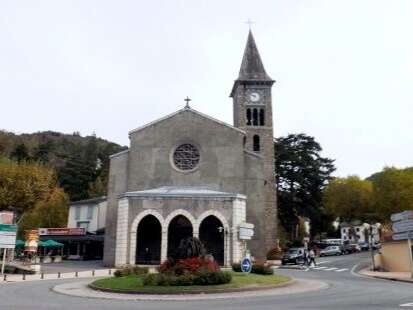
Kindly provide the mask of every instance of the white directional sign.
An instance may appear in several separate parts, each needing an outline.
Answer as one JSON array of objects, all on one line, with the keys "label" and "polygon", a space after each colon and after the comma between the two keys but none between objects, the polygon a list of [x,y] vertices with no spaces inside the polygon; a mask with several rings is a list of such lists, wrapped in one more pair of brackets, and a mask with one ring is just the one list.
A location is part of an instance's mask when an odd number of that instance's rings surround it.
[{"label": "white directional sign", "polygon": [[413,220],[401,220],[403,221],[394,222],[392,226],[392,229],[394,233],[400,233],[404,232],[413,231]]},{"label": "white directional sign", "polygon": [[396,241],[399,240],[404,240],[413,239],[413,231],[409,231],[411,232],[407,232],[397,233],[393,234],[392,238],[394,238],[392,239]]},{"label": "white directional sign", "polygon": [[254,224],[248,223],[241,223],[239,227],[239,238],[242,240],[251,240],[251,239],[254,234]]},{"label": "white directional sign", "polygon": [[413,219],[413,211],[409,210],[398,213],[396,213],[391,215],[391,220],[394,222],[405,220]]}]

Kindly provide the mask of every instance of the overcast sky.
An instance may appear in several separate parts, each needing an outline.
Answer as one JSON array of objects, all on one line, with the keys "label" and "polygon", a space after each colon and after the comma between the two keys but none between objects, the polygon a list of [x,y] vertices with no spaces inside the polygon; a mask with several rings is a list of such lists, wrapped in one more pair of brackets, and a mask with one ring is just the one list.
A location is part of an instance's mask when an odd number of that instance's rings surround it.
[{"label": "overcast sky", "polygon": [[302,132],[316,137],[323,147],[323,155],[336,159],[337,175],[357,174],[365,177],[387,165],[413,166],[413,1],[409,0],[341,0],[195,1],[104,1],[100,0],[58,1],[29,1],[1,0],[0,8],[0,128],[18,133],[50,130],[71,133],[78,130],[83,136],[94,132],[101,137],[128,146],[128,131],[182,108],[187,95],[192,97],[192,108],[232,124],[232,102],[229,96],[233,81],[237,77],[248,30],[244,21],[249,18],[255,21],[252,29],[267,72],[277,81],[273,89],[275,136]]}]

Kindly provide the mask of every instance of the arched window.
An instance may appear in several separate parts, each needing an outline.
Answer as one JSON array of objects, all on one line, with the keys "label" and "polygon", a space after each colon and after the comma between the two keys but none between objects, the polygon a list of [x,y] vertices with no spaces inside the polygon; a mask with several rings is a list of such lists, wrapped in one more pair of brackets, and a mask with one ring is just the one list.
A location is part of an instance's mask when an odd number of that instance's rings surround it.
[{"label": "arched window", "polygon": [[260,137],[258,135],[254,135],[253,138],[253,151],[256,152],[260,152]]},{"label": "arched window", "polygon": [[249,107],[246,112],[247,124],[249,127],[251,124],[251,110]]},{"label": "arched window", "polygon": [[260,126],[264,126],[265,124],[265,111],[264,109],[260,109],[259,122],[260,120]]},{"label": "arched window", "polygon": [[253,124],[254,126],[258,126],[258,111],[255,107],[253,110]]}]

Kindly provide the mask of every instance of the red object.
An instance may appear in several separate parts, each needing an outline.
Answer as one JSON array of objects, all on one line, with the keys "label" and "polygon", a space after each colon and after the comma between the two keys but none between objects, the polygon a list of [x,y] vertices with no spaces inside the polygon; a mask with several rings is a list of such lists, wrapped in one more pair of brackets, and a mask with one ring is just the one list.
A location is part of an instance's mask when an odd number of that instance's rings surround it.
[{"label": "red object", "polygon": [[167,261],[161,264],[159,268],[159,272],[163,273],[167,272],[171,272],[177,274],[191,273],[192,274],[196,273],[200,271],[219,271],[219,267],[216,262],[206,258],[198,257],[191,257],[193,258],[181,259],[177,260],[176,264],[172,265],[170,261]]}]

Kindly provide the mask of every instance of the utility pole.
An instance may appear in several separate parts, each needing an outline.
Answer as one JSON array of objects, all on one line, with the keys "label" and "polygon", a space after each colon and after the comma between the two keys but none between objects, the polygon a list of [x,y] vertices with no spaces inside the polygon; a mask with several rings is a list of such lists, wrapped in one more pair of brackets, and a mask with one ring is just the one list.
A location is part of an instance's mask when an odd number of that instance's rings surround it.
[{"label": "utility pole", "polygon": [[373,228],[372,224],[369,224],[369,228],[370,242],[370,250],[371,254],[372,262],[373,271],[377,270],[376,269],[374,257],[373,239]]}]

